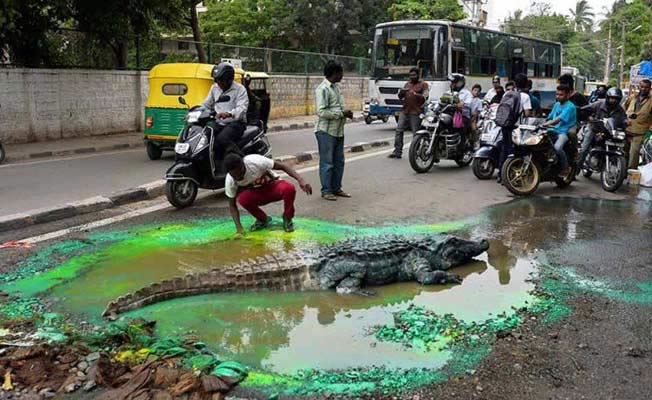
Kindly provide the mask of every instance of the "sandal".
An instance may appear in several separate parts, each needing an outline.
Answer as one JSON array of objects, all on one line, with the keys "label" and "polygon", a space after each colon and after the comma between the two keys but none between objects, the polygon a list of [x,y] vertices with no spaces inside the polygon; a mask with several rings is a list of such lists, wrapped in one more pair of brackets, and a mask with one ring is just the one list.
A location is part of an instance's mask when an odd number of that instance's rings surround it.
[{"label": "sandal", "polygon": [[266,228],[270,225],[272,221],[272,217],[268,216],[266,220],[265,221],[261,221],[257,220],[250,228],[250,231],[256,231],[261,230]]},{"label": "sandal", "polygon": [[284,231],[289,233],[294,232],[294,225],[292,219],[285,220],[285,218],[283,222],[283,227]]}]

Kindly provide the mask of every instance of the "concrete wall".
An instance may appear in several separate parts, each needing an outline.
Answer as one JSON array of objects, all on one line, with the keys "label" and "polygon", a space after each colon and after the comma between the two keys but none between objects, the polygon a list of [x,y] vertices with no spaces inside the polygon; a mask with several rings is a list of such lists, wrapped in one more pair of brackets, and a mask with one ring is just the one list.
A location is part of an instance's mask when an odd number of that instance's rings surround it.
[{"label": "concrete wall", "polygon": [[[66,70],[40,69],[0,69],[0,138],[8,143],[15,143],[54,140],[62,138],[101,135],[119,132],[139,131],[143,129],[144,109],[148,89],[146,72],[124,71]],[[323,78],[319,77],[293,76],[273,76],[271,84],[272,108],[271,119],[314,114],[314,90]],[[368,78],[346,76],[341,86],[348,107],[354,110],[360,110],[367,95]]]},{"label": "concrete wall", "polygon": [[99,135],[110,133],[142,130],[143,118],[143,107],[146,97],[146,73],[129,71],[56,70],[46,69],[0,69],[0,137],[9,143],[30,142],[73,137]]}]

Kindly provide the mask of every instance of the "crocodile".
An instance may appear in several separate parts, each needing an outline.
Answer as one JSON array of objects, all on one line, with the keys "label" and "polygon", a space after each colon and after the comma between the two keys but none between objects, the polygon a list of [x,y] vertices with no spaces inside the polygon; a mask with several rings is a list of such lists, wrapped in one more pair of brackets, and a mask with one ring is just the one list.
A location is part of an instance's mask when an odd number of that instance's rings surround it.
[{"label": "crocodile", "polygon": [[367,287],[407,281],[416,281],[424,285],[461,283],[462,279],[459,275],[446,271],[451,268],[465,264],[488,249],[490,244],[487,240],[473,241],[450,236],[431,235],[411,238],[393,235],[348,239],[311,249],[282,252],[243,261],[239,263],[157,282],[111,301],[103,312],[103,316],[112,319],[125,312],[170,299],[212,293],[271,290],[288,291],[323,290],[333,289],[342,294],[374,295]]}]

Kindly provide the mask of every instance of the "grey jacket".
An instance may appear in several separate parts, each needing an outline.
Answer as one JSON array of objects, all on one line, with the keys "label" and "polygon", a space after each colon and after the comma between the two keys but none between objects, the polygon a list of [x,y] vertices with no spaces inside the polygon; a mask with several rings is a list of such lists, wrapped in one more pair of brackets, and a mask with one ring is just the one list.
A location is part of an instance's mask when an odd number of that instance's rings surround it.
[{"label": "grey jacket", "polygon": [[[245,123],[247,122],[246,116],[249,103],[247,92],[244,86],[236,82],[233,82],[230,88],[224,91],[216,84],[213,85],[202,105],[208,108],[213,108],[217,113],[224,112],[232,113],[233,117],[225,119],[218,120],[219,123],[226,124],[231,122],[238,121]],[[216,101],[222,94],[230,96],[230,100],[226,102],[218,103]]]}]

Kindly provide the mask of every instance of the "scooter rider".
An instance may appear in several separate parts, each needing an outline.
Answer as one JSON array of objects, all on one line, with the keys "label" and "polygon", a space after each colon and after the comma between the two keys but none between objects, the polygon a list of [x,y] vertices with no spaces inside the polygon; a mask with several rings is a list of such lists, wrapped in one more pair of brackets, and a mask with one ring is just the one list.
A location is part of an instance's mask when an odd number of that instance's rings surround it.
[{"label": "scooter rider", "polygon": [[[246,116],[249,105],[249,100],[246,88],[242,85],[234,81],[235,75],[234,67],[229,63],[223,62],[214,66],[211,73],[215,83],[211,88],[206,98],[202,103],[203,106],[214,109],[216,113],[216,124],[214,130],[213,147],[215,154],[215,158],[219,161],[223,160],[226,149],[237,144],[238,140],[241,139],[246,128],[247,116]],[[216,102],[221,95],[229,96],[230,100],[223,102]]]},{"label": "scooter rider", "polygon": [[[590,119],[599,121],[605,118],[612,118],[615,124],[614,128],[624,130],[626,129],[627,117],[626,113],[620,105],[623,97],[622,91],[617,88],[610,88],[606,93],[606,98],[598,100],[595,102],[581,108],[582,113],[590,114]],[[595,135],[592,129],[591,122],[585,126],[583,141],[582,141],[579,162],[579,166],[583,166],[590,149],[593,140]]]}]

